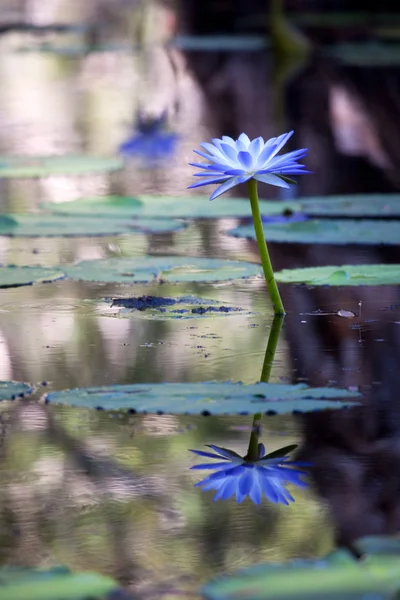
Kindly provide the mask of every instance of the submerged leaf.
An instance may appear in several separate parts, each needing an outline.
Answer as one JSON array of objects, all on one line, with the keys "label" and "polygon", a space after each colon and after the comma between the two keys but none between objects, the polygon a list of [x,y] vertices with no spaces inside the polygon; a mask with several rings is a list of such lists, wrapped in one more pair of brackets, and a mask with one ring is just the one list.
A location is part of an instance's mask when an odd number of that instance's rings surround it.
[{"label": "submerged leaf", "polygon": [[[319,244],[333,244],[337,245],[352,244],[369,244],[395,245],[400,244],[400,220],[370,220],[334,219],[312,219],[303,221],[283,223],[263,224],[264,234],[267,241],[276,242]],[[229,231],[230,236],[255,239],[255,233],[253,225],[245,225]]]},{"label": "submerged leaf", "polygon": [[260,412],[266,414],[285,414],[297,412],[308,412],[324,409],[337,409],[358,404],[354,399],[360,398],[360,394],[346,389],[324,388],[311,388],[304,384],[289,385],[258,383],[250,385],[230,382],[207,382],[205,383],[173,383],[118,385],[90,388],[80,388],[48,393],[44,398],[47,403],[61,404],[88,408],[146,413],[235,415],[240,414],[252,414]]},{"label": "submerged leaf", "polygon": [[107,316],[116,316],[120,318],[141,317],[160,320],[179,319],[208,318],[235,315],[247,315],[254,314],[249,311],[238,307],[232,307],[218,301],[194,296],[163,297],[155,296],[139,296],[141,297],[117,298],[112,299],[111,305],[107,311],[103,313]]},{"label": "submerged leaf", "polygon": [[21,266],[10,265],[6,266],[0,266],[0,288],[18,287],[20,286],[31,285],[34,283],[49,283],[64,278],[65,276],[61,271],[54,269],[30,266]]},{"label": "submerged leaf", "polygon": [[359,265],[325,266],[294,269],[286,269],[276,273],[276,280],[282,283],[303,283],[314,286],[318,285],[341,286],[382,285],[395,285],[400,284],[400,264],[394,264],[384,265],[380,264],[363,264]]},{"label": "submerged leaf", "polygon": [[75,280],[104,282],[111,283],[145,283],[157,281],[184,282],[211,282],[231,280],[256,276],[262,273],[260,265],[247,262],[218,259],[184,257],[180,256],[146,256],[142,257],[122,258],[113,258],[101,260],[85,261],[73,266],[63,266],[64,271],[68,277]]}]

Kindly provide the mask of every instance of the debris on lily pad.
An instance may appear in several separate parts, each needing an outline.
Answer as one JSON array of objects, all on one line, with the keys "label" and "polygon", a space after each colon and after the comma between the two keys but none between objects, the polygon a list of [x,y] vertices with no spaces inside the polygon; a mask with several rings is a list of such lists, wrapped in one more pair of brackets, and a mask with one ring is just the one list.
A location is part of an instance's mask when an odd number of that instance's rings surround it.
[{"label": "debris on lily pad", "polygon": [[108,576],[92,572],[74,572],[63,566],[59,566],[43,568],[37,568],[2,566],[0,570],[0,581],[1,597],[5,600],[87,600],[105,600],[130,598],[116,582]]},{"label": "debris on lily pad", "polygon": [[112,299],[108,310],[101,313],[106,316],[116,316],[120,318],[140,317],[159,320],[205,318],[226,316],[233,315],[250,315],[254,313],[239,307],[228,306],[224,303],[214,300],[189,295],[174,297],[144,296],[124,298],[114,298]]},{"label": "debris on lily pad", "polygon": [[22,398],[33,393],[34,389],[30,384],[22,382],[10,381],[0,381],[0,401],[10,400],[14,400],[18,398]]},{"label": "debris on lily pad", "polygon": [[99,157],[82,155],[40,156],[18,156],[0,155],[0,178],[38,178],[59,175],[77,175],[116,171],[123,167],[123,162],[121,158],[117,157]]},{"label": "debris on lily pad", "polygon": [[48,268],[32,266],[24,266],[8,265],[6,266],[0,266],[0,288],[6,288],[30,285],[34,283],[50,283],[64,278],[66,276],[60,270]]},{"label": "debris on lily pad", "polygon": [[295,559],[280,563],[264,563],[239,570],[230,574],[219,576],[202,587],[201,594],[205,600],[287,600],[320,600],[325,597],[331,600],[387,600],[397,597],[400,592],[400,542],[398,538],[384,538],[377,537],[375,542],[373,538],[364,538],[355,543],[360,552],[365,554],[362,560],[357,560],[347,549],[338,549],[321,558],[313,559]]},{"label": "debris on lily pad", "polygon": [[185,223],[172,219],[138,219],[130,220],[123,219],[79,217],[42,214],[9,214],[0,216],[0,235],[14,237],[53,237],[102,236],[124,234],[133,232],[154,233],[162,233],[176,231],[185,227]]},{"label": "debris on lily pad", "polygon": [[302,283],[313,286],[323,286],[321,285],[333,286],[396,285],[400,284],[400,264],[361,264],[359,265],[325,266],[294,269],[285,269],[275,274],[276,280],[282,283]]},{"label": "debris on lily pad", "polygon": [[[263,225],[265,239],[269,242],[276,242],[343,245],[350,244],[381,245],[400,245],[400,220],[378,220],[330,219],[310,219],[304,221],[281,223],[269,223]],[[256,239],[253,224],[239,227],[228,232],[231,236],[250,239]]]},{"label": "debris on lily pad", "polygon": [[[127,197],[123,196],[106,196],[82,198],[74,201],[57,203],[45,203],[40,206],[45,210],[66,215],[78,215],[96,217],[128,217],[137,216],[141,217],[198,218],[204,219],[233,217],[242,218],[251,218],[251,208],[249,200],[245,198],[220,198],[218,203],[209,201],[209,197],[193,195],[188,197],[148,196]],[[260,211],[266,215],[282,215],[286,211],[292,213],[300,209],[300,204],[293,202],[271,201],[260,201]]]},{"label": "debris on lily pad", "polygon": [[303,383],[294,385],[261,383],[247,384],[228,382],[201,382],[199,383],[164,383],[119,385],[89,388],[81,388],[51,392],[44,396],[45,403],[66,405],[85,408],[142,413],[200,415],[241,415],[259,413],[270,415],[279,414],[304,413],[327,409],[342,409],[356,404],[361,395],[353,390],[330,388],[312,388]]},{"label": "debris on lily pad", "polygon": [[262,274],[261,265],[249,262],[195,257],[195,258],[180,256],[146,256],[142,257],[121,258],[117,257],[82,262],[72,266],[63,266],[63,270],[68,277],[74,280],[113,283],[137,283],[162,282],[167,281],[172,283],[181,282],[210,282],[225,281],[258,276]]}]

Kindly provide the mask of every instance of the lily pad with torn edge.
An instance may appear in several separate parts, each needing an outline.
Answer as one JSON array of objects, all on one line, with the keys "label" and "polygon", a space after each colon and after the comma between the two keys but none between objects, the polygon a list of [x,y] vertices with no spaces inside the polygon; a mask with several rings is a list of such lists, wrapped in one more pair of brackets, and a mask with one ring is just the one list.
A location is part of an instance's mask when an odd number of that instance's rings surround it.
[{"label": "lily pad with torn edge", "polygon": [[326,388],[312,388],[304,384],[291,385],[262,383],[250,384],[227,382],[202,382],[200,383],[168,383],[119,385],[89,388],[80,388],[47,393],[44,398],[45,403],[66,405],[84,408],[99,409],[140,413],[198,415],[241,415],[259,413],[270,415],[310,412],[325,409],[340,409],[357,404],[356,400],[362,396],[357,392],[344,389]]},{"label": "lily pad with torn edge", "polygon": [[[263,224],[265,238],[269,242],[301,243],[312,244],[325,244],[342,245],[346,244],[387,245],[400,245],[400,220],[376,220],[332,219],[311,219],[303,221],[284,223]],[[255,234],[253,224],[241,226],[227,232],[231,236],[255,240]]]},{"label": "lily pad with torn edge", "polygon": [[0,381],[0,401],[9,400],[15,400],[17,397],[22,398],[33,393],[34,389],[31,385],[23,382],[9,381]]},{"label": "lily pad with torn edge", "polygon": [[63,270],[70,279],[82,281],[113,283],[148,283],[158,281],[167,281],[172,283],[183,282],[210,282],[225,281],[258,276],[262,274],[261,265],[242,261],[232,261],[221,259],[213,259],[197,257],[193,258],[180,256],[145,256],[143,257],[121,258],[116,257],[107,259],[84,261],[72,266],[63,266]]},{"label": "lily pad with torn edge", "polygon": [[37,214],[9,214],[0,216],[0,236],[19,237],[57,237],[100,236],[115,235],[139,232],[148,233],[161,233],[177,231],[185,227],[185,223],[171,219],[137,219],[133,220],[104,218],[76,217],[68,217],[59,215]]},{"label": "lily pad with torn edge", "polygon": [[38,156],[22,156],[0,155],[0,178],[37,178],[58,175],[81,175],[102,172],[109,172],[118,170],[123,167],[123,160],[118,157],[101,157],[82,155]]},{"label": "lily pad with torn edge", "polygon": [[214,318],[226,316],[244,316],[255,315],[251,311],[238,307],[227,306],[226,304],[215,300],[188,295],[175,297],[144,296],[125,298],[113,298],[108,301],[112,303],[101,314],[105,316],[114,316],[120,318],[124,318],[141,317],[146,319],[163,320],[177,319],[178,320],[198,318]]},{"label": "lily pad with torn edge", "polygon": [[9,265],[5,266],[0,266],[0,288],[7,288],[31,285],[35,283],[50,283],[64,278],[65,277],[64,273],[59,270],[55,269],[33,266],[24,266]]},{"label": "lily pad with torn edge", "polygon": [[359,265],[325,266],[294,269],[285,269],[275,274],[276,280],[281,283],[302,283],[314,286],[320,286],[324,285],[333,286],[389,285],[396,285],[400,284],[400,264],[363,264]]},{"label": "lily pad with torn edge", "polygon": [[[150,196],[127,197],[123,196],[106,196],[83,198],[74,201],[58,203],[45,203],[41,205],[42,209],[55,213],[96,217],[102,217],[107,216],[116,218],[136,216],[140,217],[177,218],[199,218],[203,219],[233,217],[242,218],[251,217],[251,208],[249,200],[245,198],[220,198],[218,202],[210,202],[208,196],[200,196],[195,195],[186,197]],[[280,215],[287,211],[294,212],[300,209],[300,204],[296,202],[268,201],[260,201],[260,209],[262,214],[269,215]]]},{"label": "lily pad with torn edge", "polygon": [[288,600],[372,600],[386,600],[397,598],[400,591],[400,540],[395,538],[373,537],[359,539],[354,545],[365,556],[359,561],[347,549],[338,549],[321,558],[313,559],[295,559],[280,563],[264,563],[239,570],[230,574],[220,576],[207,583],[201,590],[202,597],[206,600]]}]

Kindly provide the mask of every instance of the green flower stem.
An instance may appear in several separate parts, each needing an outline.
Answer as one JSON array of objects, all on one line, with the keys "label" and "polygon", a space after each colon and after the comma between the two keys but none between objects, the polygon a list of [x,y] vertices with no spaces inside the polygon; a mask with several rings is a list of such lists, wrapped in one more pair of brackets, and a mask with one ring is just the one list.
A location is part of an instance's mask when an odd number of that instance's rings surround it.
[{"label": "green flower stem", "polygon": [[[269,380],[280,334],[284,319],[284,315],[275,315],[271,328],[269,336],[263,364],[260,381],[265,382],[269,382]],[[254,415],[253,420],[247,455],[245,458],[250,461],[256,461],[258,458],[258,448],[260,433],[260,425],[262,417],[262,413],[258,413]]]},{"label": "green flower stem", "polygon": [[253,219],[257,242],[258,248],[269,293],[273,306],[275,315],[284,315],[285,311],[283,305],[274,275],[264,234],[259,206],[257,186],[257,181],[253,178],[248,181],[248,191],[250,200]]}]

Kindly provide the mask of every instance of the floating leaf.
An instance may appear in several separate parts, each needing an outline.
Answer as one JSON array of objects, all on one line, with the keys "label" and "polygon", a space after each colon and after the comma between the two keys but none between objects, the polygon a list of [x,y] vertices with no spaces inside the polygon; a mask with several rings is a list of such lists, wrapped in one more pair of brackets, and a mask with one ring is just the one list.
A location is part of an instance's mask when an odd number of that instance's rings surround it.
[{"label": "floating leaf", "polygon": [[330,196],[326,197],[315,197],[308,199],[297,199],[300,205],[299,210],[304,213],[311,216],[348,217],[400,217],[400,194],[361,194],[359,195]]},{"label": "floating leaf", "polygon": [[106,172],[114,171],[122,168],[124,162],[118,157],[103,157],[67,155],[57,156],[6,156],[0,156],[0,178],[29,178],[44,177],[58,175],[72,175],[89,173]]},{"label": "floating leaf", "polygon": [[114,298],[111,302],[110,309],[102,314],[109,316],[117,316],[120,318],[126,318],[138,316],[146,318],[159,320],[205,318],[226,316],[233,315],[247,315],[254,314],[249,311],[238,307],[232,307],[218,301],[194,296],[165,297],[153,296],[139,296],[141,297],[119,298]]},{"label": "floating leaf", "polygon": [[13,381],[0,381],[0,401],[9,400],[13,400],[19,397],[21,398],[27,395],[30,395],[33,391],[33,387],[26,383]]},{"label": "floating leaf", "polygon": [[276,273],[276,280],[282,283],[304,283],[310,285],[349,286],[372,285],[395,285],[400,284],[400,265],[396,264],[385,265],[375,264],[368,265],[363,264],[359,265],[325,266],[294,269],[286,269]]},{"label": "floating leaf", "polygon": [[[70,202],[52,203],[46,203],[41,205],[43,209],[56,213],[60,213],[69,215],[124,217],[136,216],[145,217],[196,218],[251,217],[251,208],[249,200],[245,198],[220,198],[218,202],[210,202],[208,196],[196,196],[185,197],[149,196],[128,197],[120,196],[104,196],[89,198],[84,198]],[[293,212],[300,209],[300,203],[276,201],[260,201],[260,211],[266,215],[279,215],[287,211]]]},{"label": "floating leaf", "polygon": [[52,43],[45,42],[45,43],[26,46],[22,46],[16,50],[19,53],[47,53],[67,57],[78,57],[90,53],[102,53],[106,52],[119,53],[132,53],[132,45],[121,43],[117,44],[115,43],[90,45],[85,43],[79,44],[62,45],[57,46]]},{"label": "floating leaf", "polygon": [[71,572],[67,567],[57,566],[52,568],[42,569],[35,569],[19,567],[0,567],[0,582],[1,596],[6,600],[86,600],[90,599],[97,600],[110,598],[119,592],[118,598],[124,598],[123,591],[115,581],[106,576],[89,572]]},{"label": "floating leaf", "polygon": [[184,223],[171,219],[137,219],[129,221],[122,219],[101,218],[97,219],[86,217],[65,217],[56,215],[38,214],[14,214],[10,215],[0,215],[0,235],[15,237],[60,237],[83,236],[99,236],[125,234],[133,231],[140,232],[159,233],[175,231],[185,227]]},{"label": "floating leaf", "polygon": [[285,414],[299,412],[309,412],[324,409],[336,409],[355,404],[348,400],[361,397],[359,393],[345,389],[325,388],[311,388],[304,384],[291,385],[260,383],[250,385],[230,382],[208,382],[204,383],[170,383],[119,385],[58,391],[49,393],[44,397],[47,403],[60,404],[88,408],[146,413],[235,415],[240,414],[253,414],[259,412],[266,414]]},{"label": "floating leaf", "polygon": [[64,278],[65,276],[61,271],[54,269],[30,266],[21,266],[10,265],[6,266],[0,266],[0,288],[18,287],[20,286],[31,285],[34,283],[49,283]]},{"label": "floating leaf", "polygon": [[[377,244],[395,245],[400,244],[400,220],[380,220],[324,219],[318,220],[311,219],[306,221],[283,223],[263,224],[266,241],[277,242],[303,243],[316,244]],[[228,232],[231,236],[255,239],[255,234],[253,224],[239,227]]]},{"label": "floating leaf", "polygon": [[[321,600],[366,600],[370,598],[376,600],[388,600],[397,597],[400,590],[400,542],[397,540],[387,546],[382,542],[375,553],[369,554],[367,558],[358,561],[346,550],[336,550],[322,559],[297,559],[282,563],[262,564],[241,570],[231,575],[222,576],[211,581],[202,588],[202,596],[207,600],[286,600]],[[374,545],[367,541],[364,545],[373,550]],[[359,545],[363,547],[363,539]]]},{"label": "floating leaf", "polygon": [[157,280],[173,282],[214,282],[245,278],[261,275],[262,271],[259,265],[247,262],[218,259],[183,257],[179,256],[146,256],[144,257],[120,258],[112,258],[101,260],[84,261],[73,266],[65,266],[64,271],[69,278],[76,280],[114,283],[148,283]]}]

